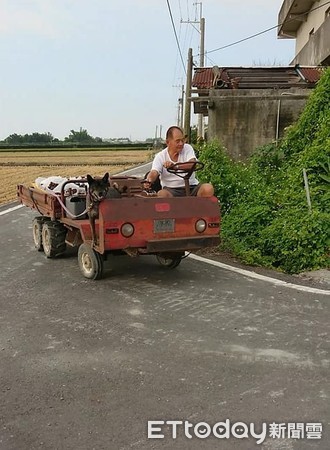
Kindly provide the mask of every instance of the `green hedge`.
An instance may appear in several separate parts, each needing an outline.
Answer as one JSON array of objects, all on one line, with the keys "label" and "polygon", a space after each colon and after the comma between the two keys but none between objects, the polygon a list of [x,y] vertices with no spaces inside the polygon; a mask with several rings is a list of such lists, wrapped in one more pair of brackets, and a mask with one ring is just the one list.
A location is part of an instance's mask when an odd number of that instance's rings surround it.
[{"label": "green hedge", "polygon": [[[330,69],[328,69],[311,95],[303,113],[297,123],[290,128],[280,145],[271,144],[258,149],[246,164],[233,162],[219,143],[215,142],[200,149],[200,159],[206,164],[200,180],[209,179],[215,186],[216,193],[223,206],[222,245],[248,263],[274,267],[289,273],[294,273],[330,266],[330,237]],[[310,212],[307,204],[303,176],[303,169],[307,170],[312,207]]]}]

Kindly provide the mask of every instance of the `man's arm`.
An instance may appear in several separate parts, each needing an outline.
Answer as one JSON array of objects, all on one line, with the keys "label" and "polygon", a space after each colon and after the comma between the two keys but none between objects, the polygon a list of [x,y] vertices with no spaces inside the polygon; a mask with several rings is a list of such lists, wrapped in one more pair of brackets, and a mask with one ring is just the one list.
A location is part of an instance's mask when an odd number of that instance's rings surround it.
[{"label": "man's arm", "polygon": [[151,183],[153,183],[155,182],[162,171],[163,170],[162,153],[160,152],[156,154],[153,161],[151,169],[148,174],[146,178],[147,181]]},{"label": "man's arm", "polygon": [[154,183],[159,175],[158,171],[156,170],[151,170],[148,175],[146,179],[146,181],[152,183],[150,184]]}]

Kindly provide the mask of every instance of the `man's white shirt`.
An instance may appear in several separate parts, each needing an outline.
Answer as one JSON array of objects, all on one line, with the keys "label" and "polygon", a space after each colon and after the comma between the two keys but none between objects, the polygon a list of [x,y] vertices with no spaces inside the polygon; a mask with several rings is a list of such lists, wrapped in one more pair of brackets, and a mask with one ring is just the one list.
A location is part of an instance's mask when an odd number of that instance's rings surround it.
[{"label": "man's white shirt", "polygon": [[[178,156],[178,161],[172,161],[168,152],[168,148],[167,147],[156,155],[153,162],[151,170],[156,170],[160,176],[160,180],[162,187],[166,186],[172,188],[185,187],[184,181],[182,178],[172,173],[168,172],[164,165],[165,161],[169,161],[174,164],[182,162],[186,162],[197,157],[192,146],[188,144],[184,144],[184,146]],[[194,172],[189,179],[189,185],[196,185],[199,183]]]}]

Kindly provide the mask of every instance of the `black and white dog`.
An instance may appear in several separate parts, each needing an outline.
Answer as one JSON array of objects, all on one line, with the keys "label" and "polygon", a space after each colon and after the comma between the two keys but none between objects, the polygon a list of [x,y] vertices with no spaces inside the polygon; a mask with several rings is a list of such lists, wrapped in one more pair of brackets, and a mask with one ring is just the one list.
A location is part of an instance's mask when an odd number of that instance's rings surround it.
[{"label": "black and white dog", "polygon": [[92,240],[92,246],[98,245],[98,239],[96,235],[95,224],[96,219],[99,217],[99,206],[100,202],[107,198],[121,198],[121,193],[118,187],[117,183],[113,183],[113,186],[110,186],[109,172],[108,172],[101,178],[93,178],[91,175],[87,175],[88,186],[87,197],[87,210],[91,228]]}]

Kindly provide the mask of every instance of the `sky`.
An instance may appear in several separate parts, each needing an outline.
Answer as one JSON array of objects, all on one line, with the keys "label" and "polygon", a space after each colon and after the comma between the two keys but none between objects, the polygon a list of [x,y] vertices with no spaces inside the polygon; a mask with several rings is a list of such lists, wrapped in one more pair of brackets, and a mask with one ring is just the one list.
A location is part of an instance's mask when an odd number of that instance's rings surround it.
[{"label": "sky", "polygon": [[[143,140],[162,130],[162,138],[169,126],[176,124],[181,86],[185,84],[188,49],[192,47],[194,62],[199,65],[200,24],[186,23],[199,20],[201,16],[205,18],[205,66],[227,66],[288,65],[294,56],[295,40],[277,39],[276,29],[240,44],[221,50],[217,49],[276,25],[282,0],[202,0],[91,0],[0,0],[0,141],[13,133],[25,134],[50,132],[53,136],[62,139],[70,134],[70,130],[86,129],[93,137],[110,138],[128,137],[132,140]],[[176,40],[168,5],[171,12],[179,44]],[[198,120],[192,113],[192,125]]]}]

